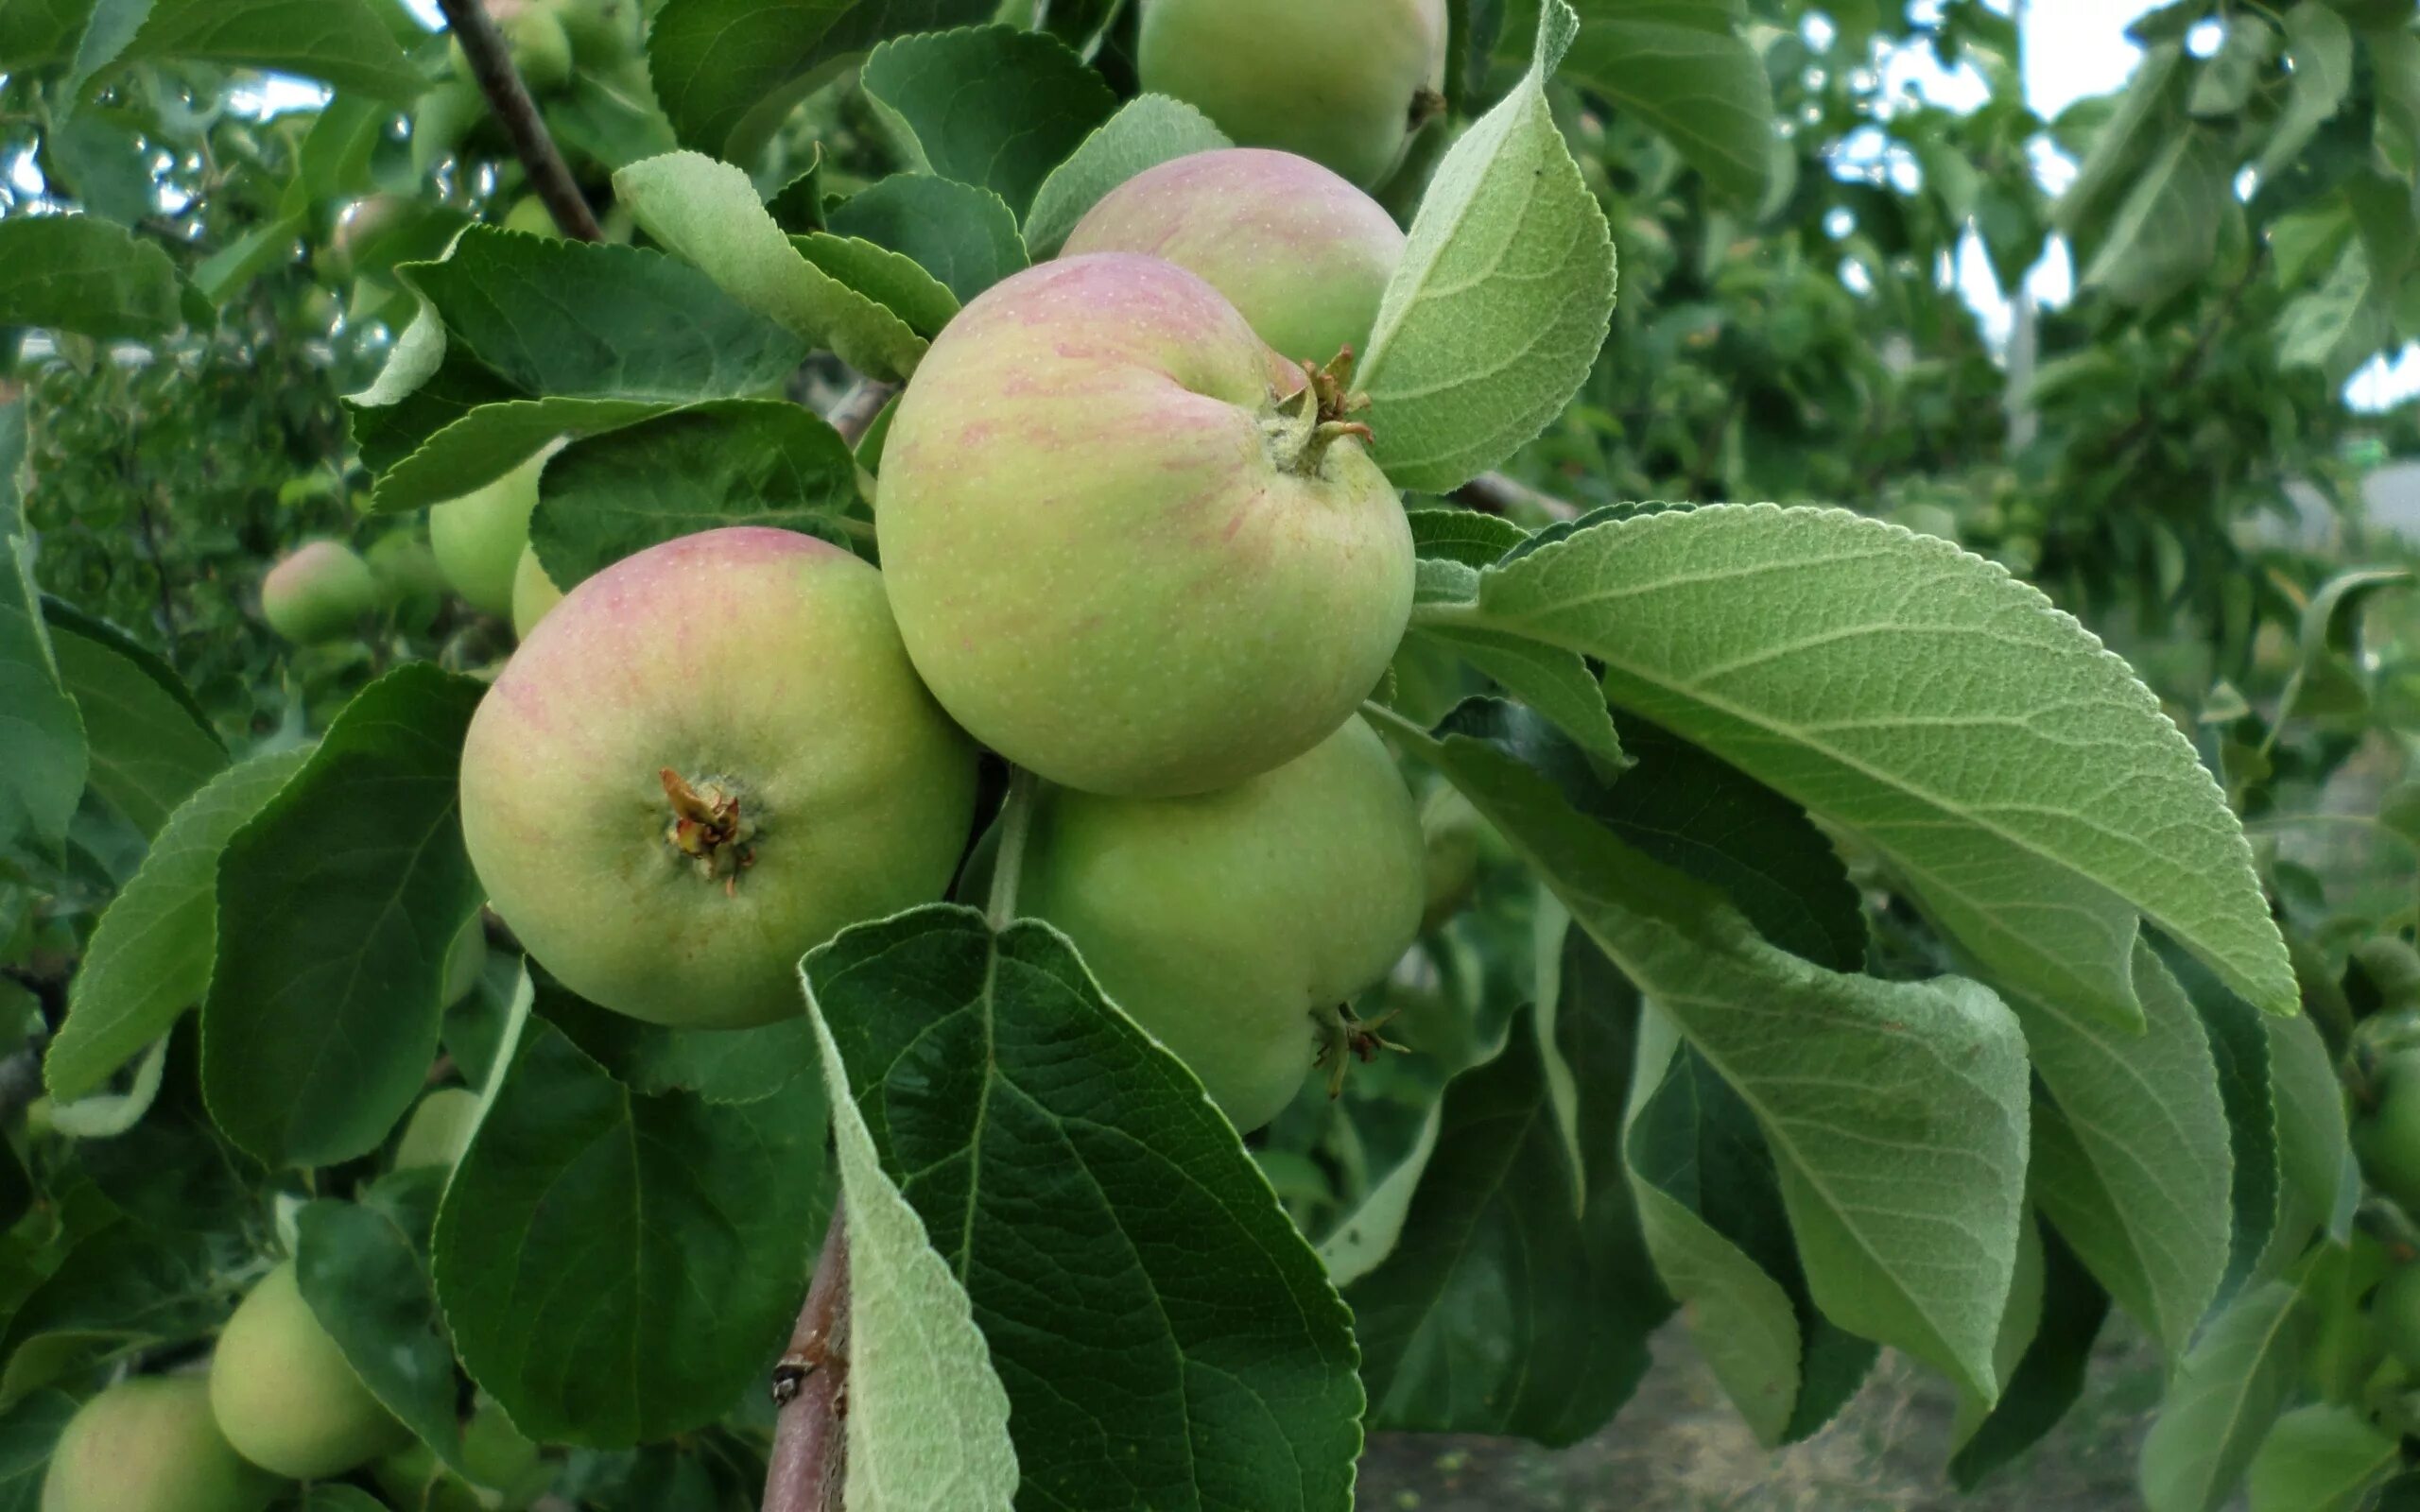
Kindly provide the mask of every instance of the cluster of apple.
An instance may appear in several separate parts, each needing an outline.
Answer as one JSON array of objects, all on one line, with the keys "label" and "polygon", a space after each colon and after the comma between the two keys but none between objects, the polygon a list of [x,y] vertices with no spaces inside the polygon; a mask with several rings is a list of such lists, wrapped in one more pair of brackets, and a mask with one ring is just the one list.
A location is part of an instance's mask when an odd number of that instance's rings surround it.
[{"label": "cluster of apple", "polygon": [[[849,924],[977,887],[996,850],[1020,913],[1063,929],[1114,1000],[1185,1060],[1239,1128],[1257,1127],[1288,1102],[1316,1060],[1354,1043],[1346,1000],[1385,973],[1420,927],[1426,895],[1420,816],[1389,754],[1357,712],[1384,676],[1410,611],[1414,554],[1401,502],[1374,462],[1347,379],[1405,241],[1390,215],[1335,170],[1290,152],[1239,147],[1184,158],[1141,174],[1101,200],[1054,260],[1004,281],[968,305],[936,341],[898,403],[882,452],[876,525],[881,567],[806,536],[757,527],[711,530],[637,553],[579,584],[528,634],[482,703],[464,746],[460,799],[471,856],[494,908],[542,967],[598,1005],[666,1025],[743,1028],[797,1013],[799,955]],[[1029,825],[961,865],[977,806],[979,744],[1038,780]],[[1172,3],[1145,10],[1145,53],[1191,63],[1207,49],[1183,35],[1202,9]],[[1442,6],[1420,34],[1428,77],[1443,51]],[[1395,150],[1410,126],[1415,77],[1392,114]]]}]

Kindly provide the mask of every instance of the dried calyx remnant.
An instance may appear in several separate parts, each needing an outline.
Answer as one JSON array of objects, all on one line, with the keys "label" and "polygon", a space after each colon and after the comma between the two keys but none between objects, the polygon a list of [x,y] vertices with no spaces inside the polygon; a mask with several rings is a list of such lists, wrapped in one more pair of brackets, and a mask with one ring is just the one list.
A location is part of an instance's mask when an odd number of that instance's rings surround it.
[{"label": "dried calyx remnant", "polygon": [[1301,476],[1316,473],[1329,447],[1339,438],[1351,435],[1369,446],[1374,438],[1370,425],[1348,418],[1370,407],[1368,395],[1349,390],[1349,383],[1356,357],[1349,345],[1322,369],[1305,360],[1300,363],[1306,381],[1301,389],[1281,401],[1281,409],[1264,423],[1277,465]]},{"label": "dried calyx remnant", "polygon": [[1328,1094],[1332,1100],[1340,1095],[1354,1061],[1372,1062],[1381,1051],[1406,1052],[1406,1047],[1384,1038],[1382,1032],[1401,1008],[1392,1009],[1374,1021],[1359,1020],[1349,1004],[1339,1004],[1329,1010],[1313,1009],[1312,1014],[1319,1048],[1312,1064],[1327,1073]]},{"label": "dried calyx remnant", "polygon": [[701,880],[723,882],[727,893],[735,892],[737,875],[754,863],[755,823],[744,814],[741,796],[727,779],[707,779],[694,784],[667,766],[658,773],[674,816],[664,833],[666,843],[689,860]]}]

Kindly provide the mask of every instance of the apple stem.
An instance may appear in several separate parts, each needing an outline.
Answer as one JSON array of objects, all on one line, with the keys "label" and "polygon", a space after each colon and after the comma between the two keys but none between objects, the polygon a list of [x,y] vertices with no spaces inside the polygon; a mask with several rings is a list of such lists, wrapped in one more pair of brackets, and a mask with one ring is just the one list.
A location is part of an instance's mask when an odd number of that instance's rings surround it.
[{"label": "apple stem", "polygon": [[1028,770],[1011,766],[1009,790],[1000,814],[1000,837],[987,906],[987,918],[994,931],[1003,930],[1014,921],[1022,869],[1039,788],[1039,779]]},{"label": "apple stem", "polygon": [[821,1255],[788,1347],[773,1370],[771,1389],[777,1415],[762,1512],[838,1512],[845,1483],[845,1435],[850,1268],[844,1209],[836,1202]]}]

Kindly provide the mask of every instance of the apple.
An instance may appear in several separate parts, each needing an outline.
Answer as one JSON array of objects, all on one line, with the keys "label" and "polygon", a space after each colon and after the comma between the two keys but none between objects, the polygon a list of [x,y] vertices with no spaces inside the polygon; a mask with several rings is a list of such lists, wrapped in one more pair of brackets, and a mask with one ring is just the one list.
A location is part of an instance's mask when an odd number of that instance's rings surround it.
[{"label": "apple", "polygon": [[332,541],[316,541],[303,545],[273,565],[263,580],[260,593],[264,616],[278,634],[294,644],[308,645],[347,638],[359,630],[363,619],[378,608],[383,596],[381,585],[368,563],[349,547]]},{"label": "apple", "polygon": [[971,302],[936,339],[899,403],[884,448],[876,522],[884,576],[909,656],[942,705],[980,741],[1054,782],[1090,792],[1150,797],[1201,792],[1236,783],[1303,754],[1338,728],[1380,679],[1409,621],[1414,556],[1405,514],[1329,380],[1311,383],[1259,340],[1234,307],[1194,273],[1137,253],[1100,253],[1051,262],[1011,277]]},{"label": "apple", "polygon": [[542,198],[535,194],[522,196],[510,206],[501,223],[502,230],[552,239],[562,240],[562,234],[550,210]]},{"label": "apple", "polygon": [[369,1473],[393,1504],[427,1512],[516,1512],[537,1501],[552,1483],[556,1468],[544,1459],[542,1448],[522,1435],[497,1405],[483,1399],[462,1429],[461,1456],[475,1484],[452,1473],[424,1444],[416,1443],[373,1464]]},{"label": "apple", "polygon": [[539,478],[552,449],[544,449],[506,474],[457,499],[432,507],[429,513],[430,542],[439,565],[457,593],[475,608],[490,614],[508,615],[511,609],[513,582],[521,555],[528,543],[529,523],[539,497]]},{"label": "apple", "polygon": [[2390,1355],[2409,1369],[2420,1372],[2420,1264],[2408,1263],[2392,1272],[2379,1286],[2371,1302],[2371,1314],[2379,1343]]},{"label": "apple", "polygon": [[1405,235],[1385,210],[1353,184],[1311,160],[1278,150],[1240,148],[1194,154],[1148,169],[1109,193],[1077,224],[1062,255],[1124,250],[1158,257],[1198,274],[1236,305],[1266,343],[1287,356],[1324,364],[1344,349],[1365,352],[1383,294],[1404,254]]},{"label": "apple", "polygon": [[363,555],[379,585],[381,601],[389,607],[438,602],[450,592],[450,586],[429,546],[413,528],[395,530],[372,542]]},{"label": "apple", "polygon": [[1282,148],[1315,160],[1366,188],[1380,182],[1401,160],[1410,133],[1442,108],[1448,25],[1444,0],[1142,0],[1136,60],[1142,87],[1195,105],[1238,145]]},{"label": "apple", "polygon": [[209,1400],[219,1429],[237,1452],[256,1465],[294,1479],[314,1479],[339,1474],[402,1446],[411,1436],[362,1383],[299,1290],[294,1264],[290,1260],[270,1270],[237,1307],[221,1334],[209,1374]]},{"label": "apple", "polygon": [[2378,1070],[2380,1091],[2376,1107],[2367,1117],[2356,1121],[2351,1140],[2369,1183],[2403,1206],[2408,1213],[2420,1217],[2420,1057],[2408,1052],[2389,1058]]},{"label": "apple", "polygon": [[389,1167],[394,1171],[434,1166],[450,1171],[458,1161],[475,1130],[480,1100],[478,1093],[467,1088],[450,1086],[428,1092],[415,1108],[396,1146]]},{"label": "apple", "polygon": [[351,202],[338,214],[324,252],[326,274],[337,281],[350,281],[361,271],[363,253],[381,237],[398,229],[417,212],[411,199],[404,195],[380,192]]},{"label": "apple", "polygon": [[917,679],[892,622],[880,573],[851,554],[804,534],[738,526],[685,537],[642,551],[589,577],[564,597],[508,662],[473,718],[462,755],[461,816],[471,858],[494,908],[539,963],[590,1002],[641,1020],[685,1027],[747,1027],[801,1012],[798,958],[844,926],[941,898],[952,878],[971,822],[977,777],[976,752]]},{"label": "apple", "polygon": [[510,595],[510,617],[517,637],[526,640],[535,627],[562,599],[563,594],[544,571],[532,547],[525,545],[516,569]]},{"label": "apple", "polygon": [[277,1480],[235,1453],[214,1420],[209,1386],[199,1375],[135,1377],[108,1387],[84,1404],[70,1420],[53,1448],[42,1486],[41,1512],[260,1512],[278,1491]]},{"label": "apple", "polygon": [[1266,1125],[1292,1099],[1340,1022],[1339,1006],[1383,976],[1415,937],[1425,902],[1423,842],[1416,805],[1381,740],[1357,715],[1311,751],[1273,770],[1218,792],[1167,799],[1118,799],[1046,788],[1039,799],[1019,875],[1018,913],[1052,922],[1071,938],[1110,999],[1188,1065],[1240,1132]]},{"label": "apple", "polygon": [[[573,49],[564,26],[552,9],[537,0],[484,0],[484,6],[507,43],[511,61],[532,94],[553,93],[568,86],[573,73]],[[449,39],[449,60],[455,77],[462,81],[475,78],[458,39]]]},{"label": "apple", "polygon": [[582,68],[595,69],[628,60],[636,55],[643,43],[643,26],[638,0],[553,0],[552,12],[567,36],[575,57]]}]

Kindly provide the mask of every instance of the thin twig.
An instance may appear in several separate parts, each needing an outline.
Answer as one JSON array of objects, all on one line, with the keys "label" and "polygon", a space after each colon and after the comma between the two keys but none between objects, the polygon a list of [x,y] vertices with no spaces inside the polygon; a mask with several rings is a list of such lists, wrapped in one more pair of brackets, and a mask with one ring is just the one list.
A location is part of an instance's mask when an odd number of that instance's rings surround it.
[{"label": "thin twig", "polygon": [[565,237],[593,242],[603,240],[602,232],[583,194],[579,190],[510,59],[508,45],[480,0],[437,0],[497,121],[502,126],[530,182]]},{"label": "thin twig", "polygon": [[1533,509],[1560,522],[1576,519],[1583,512],[1578,506],[1532,489],[1500,472],[1487,472],[1455,490],[1455,499],[1481,512],[1503,515],[1525,508]]},{"label": "thin twig", "polygon": [[849,1294],[849,1254],[844,1210],[836,1205],[811,1284],[788,1346],[773,1373],[772,1390],[778,1415],[761,1512],[838,1512],[845,1481],[845,1435]]}]

